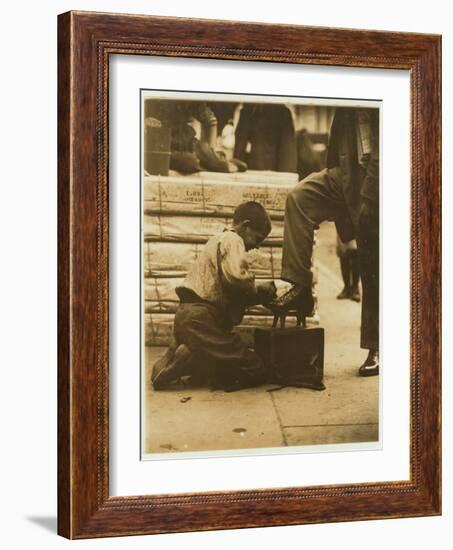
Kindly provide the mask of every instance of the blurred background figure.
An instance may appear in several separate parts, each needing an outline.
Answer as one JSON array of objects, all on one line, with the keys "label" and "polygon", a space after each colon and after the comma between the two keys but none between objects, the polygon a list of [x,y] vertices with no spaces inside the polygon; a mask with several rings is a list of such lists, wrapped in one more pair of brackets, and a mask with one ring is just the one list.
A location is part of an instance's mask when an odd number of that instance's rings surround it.
[{"label": "blurred background figure", "polygon": [[341,272],[343,280],[344,286],[343,290],[338,294],[337,299],[341,300],[345,299],[349,299],[356,302],[360,302],[360,293],[359,289],[360,271],[359,258],[356,241],[352,240],[347,243],[342,242],[337,234],[337,242],[336,249],[340,262]]},{"label": "blurred background figure", "polygon": [[235,141],[234,156],[243,161],[253,170],[270,170],[280,172],[297,172],[297,155],[295,129],[291,111],[285,105],[269,104],[245,104],[241,111],[235,134]]},{"label": "blurred background figure", "polygon": [[234,149],[235,143],[235,131],[234,126],[233,119],[230,119],[227,123],[222,130],[220,139],[222,147],[225,153],[227,159],[233,158]]},{"label": "blurred background figure", "polygon": [[326,145],[323,143],[313,143],[312,139],[306,129],[302,128],[297,133],[297,170],[300,181],[310,174],[319,171],[325,167],[325,157]]},{"label": "blurred background figure", "polygon": [[[235,104],[222,105],[193,101],[158,100],[145,102],[145,168],[149,174],[168,176],[170,169],[185,175],[192,174],[200,171],[223,172],[227,173],[247,171],[247,165],[243,162],[232,157],[228,158],[222,146],[218,147],[219,135],[228,120],[224,118],[234,112]],[[223,122],[218,123],[218,115]]]}]

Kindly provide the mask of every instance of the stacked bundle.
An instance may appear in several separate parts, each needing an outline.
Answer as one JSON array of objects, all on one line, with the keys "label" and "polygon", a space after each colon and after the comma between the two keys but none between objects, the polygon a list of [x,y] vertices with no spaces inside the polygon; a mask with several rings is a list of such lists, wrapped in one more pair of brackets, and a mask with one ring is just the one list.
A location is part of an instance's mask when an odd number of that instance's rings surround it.
[{"label": "stacked bundle", "polygon": [[[144,240],[143,259],[145,282],[144,287],[145,345],[167,345],[172,335],[173,318],[178,302],[174,289],[181,284],[189,267],[196,258],[209,238],[231,225],[231,220],[235,207],[245,201],[254,200],[264,205],[272,219],[272,231],[260,249],[248,253],[251,267],[257,278],[265,280],[276,280],[279,294],[285,290],[286,283],[280,282],[284,210],[287,192],[298,182],[297,174],[280,173],[263,171],[250,171],[234,174],[202,172],[191,176],[158,176],[144,175]],[[254,327],[271,326],[273,318],[269,311],[260,305],[248,311],[238,331],[248,342],[252,343]]]}]

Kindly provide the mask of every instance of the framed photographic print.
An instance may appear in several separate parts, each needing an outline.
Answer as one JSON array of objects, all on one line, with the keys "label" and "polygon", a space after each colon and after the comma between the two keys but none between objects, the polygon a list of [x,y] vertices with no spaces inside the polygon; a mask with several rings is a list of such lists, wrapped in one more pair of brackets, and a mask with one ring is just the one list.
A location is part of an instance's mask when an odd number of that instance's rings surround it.
[{"label": "framed photographic print", "polygon": [[59,15],[59,534],[77,538],[430,515],[440,514],[440,37],[431,35],[75,12]]}]

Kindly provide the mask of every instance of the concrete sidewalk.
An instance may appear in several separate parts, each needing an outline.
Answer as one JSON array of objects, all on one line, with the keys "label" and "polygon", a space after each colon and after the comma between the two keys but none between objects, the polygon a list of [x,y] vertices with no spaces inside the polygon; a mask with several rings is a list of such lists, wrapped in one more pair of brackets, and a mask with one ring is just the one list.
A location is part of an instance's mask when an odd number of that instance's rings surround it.
[{"label": "concrete sidewalk", "polygon": [[357,442],[378,441],[379,395],[379,377],[361,378],[356,374],[367,353],[359,348],[360,324],[360,305],[349,300],[337,301],[336,296],[342,287],[339,271],[339,261],[335,254],[335,231],[332,224],[324,224],[320,229],[317,254],[319,269],[318,295],[321,325],[325,330],[325,391],[319,392],[307,389],[285,388],[275,392],[265,391],[273,386],[266,386],[229,393],[209,390],[205,388],[154,392],[149,381],[152,365],[163,352],[163,348],[145,348],[145,387],[144,453],[190,452],[212,450],[229,450]]}]

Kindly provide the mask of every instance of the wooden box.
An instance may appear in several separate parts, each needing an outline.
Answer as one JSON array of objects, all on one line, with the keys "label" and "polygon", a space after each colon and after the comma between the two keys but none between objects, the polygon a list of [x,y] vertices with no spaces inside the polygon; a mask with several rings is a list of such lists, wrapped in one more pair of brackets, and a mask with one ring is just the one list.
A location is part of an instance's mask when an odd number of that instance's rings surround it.
[{"label": "wooden box", "polygon": [[257,328],[255,332],[255,350],[271,373],[275,375],[275,380],[283,379],[287,381],[286,385],[305,387],[321,390],[326,388],[323,383],[324,365],[324,329],[319,327],[315,328],[293,327],[289,328]]}]

